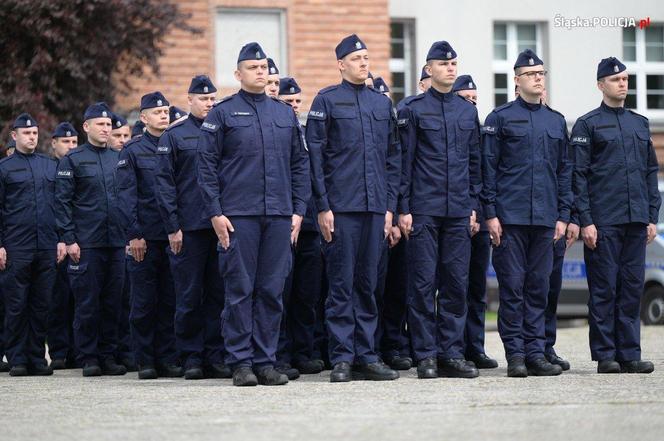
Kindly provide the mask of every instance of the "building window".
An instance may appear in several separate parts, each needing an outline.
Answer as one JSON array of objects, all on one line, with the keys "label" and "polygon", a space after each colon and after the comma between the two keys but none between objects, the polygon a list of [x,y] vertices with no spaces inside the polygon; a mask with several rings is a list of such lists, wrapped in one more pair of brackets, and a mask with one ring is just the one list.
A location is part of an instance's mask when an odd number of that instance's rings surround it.
[{"label": "building window", "polygon": [[631,108],[651,118],[664,119],[664,24],[654,24],[642,30],[634,28],[623,28],[623,59],[629,73],[629,86],[626,107]]},{"label": "building window", "polygon": [[494,22],[493,38],[494,106],[498,106],[515,99],[513,75],[514,77],[513,65],[519,53],[528,48],[534,50],[540,57],[542,53],[542,45],[541,26],[536,23],[506,23]]},{"label": "building window", "polygon": [[288,72],[288,63],[286,17],[286,12],[282,9],[255,9],[233,8],[218,8],[215,20],[215,64],[217,85],[221,87],[237,87],[238,83],[233,76],[236,69],[238,53],[243,45],[250,41],[257,41],[269,57],[273,58],[279,69],[282,76],[286,76]]},{"label": "building window", "polygon": [[[415,22],[412,20],[393,19],[391,23],[391,54],[389,66],[391,74],[392,82],[390,85],[392,99],[397,103],[406,96],[414,94],[416,90],[416,86],[419,79],[415,72],[417,70],[415,64]],[[376,75],[380,75],[380,73],[372,72]]]}]

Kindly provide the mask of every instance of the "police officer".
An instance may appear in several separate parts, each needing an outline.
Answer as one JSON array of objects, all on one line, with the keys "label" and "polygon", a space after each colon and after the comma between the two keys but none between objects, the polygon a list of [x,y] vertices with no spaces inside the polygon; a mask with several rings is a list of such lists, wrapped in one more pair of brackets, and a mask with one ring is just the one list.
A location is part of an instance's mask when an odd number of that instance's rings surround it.
[{"label": "police officer", "polygon": [[258,42],[244,45],[239,54],[235,76],[242,86],[240,91],[217,104],[203,123],[198,145],[199,157],[199,178],[205,208],[220,242],[219,260],[225,287],[226,300],[222,320],[222,333],[225,339],[228,365],[234,367],[233,384],[237,386],[268,385],[281,385],[288,382],[288,377],[274,369],[282,310],[282,294],[285,280],[292,265],[291,244],[296,243],[310,193],[309,164],[296,117],[291,107],[265,94],[268,66],[266,57]]},{"label": "police officer", "polygon": [[500,305],[498,315],[498,326],[508,362],[508,376],[515,377],[559,375],[562,371],[560,366],[549,363],[544,356],[545,344],[545,324],[544,317],[553,257],[552,243],[564,238],[572,204],[571,181],[571,166],[567,158],[568,141],[564,116],[541,104],[540,99],[546,74],[542,60],[529,48],[520,53],[515,64],[515,80],[522,93],[516,100],[494,109],[486,119],[484,128],[483,181],[482,197],[487,225],[493,246],[493,263],[499,284]]},{"label": "police officer", "polygon": [[418,83],[418,87],[419,91],[418,94],[407,96],[397,103],[396,108],[397,112],[408,102],[414,97],[418,95],[419,93],[423,93],[427,91],[431,86],[431,76],[429,75],[426,65],[422,67],[420,79]]},{"label": "police officer", "polygon": [[175,346],[174,327],[175,295],[167,252],[168,240],[155,199],[155,176],[156,155],[159,138],[169,123],[169,103],[160,91],[145,94],[141,99],[140,118],[146,125],[146,132],[139,138],[130,141],[120,153],[117,168],[118,194],[125,233],[129,248],[127,268],[130,280],[131,300],[130,324],[139,379],[153,379],[159,377],[182,377],[182,369],[176,365],[177,357]]},{"label": "police officer", "polygon": [[116,113],[112,113],[112,128],[111,133],[109,139],[109,147],[118,151],[122,150],[124,146],[131,138],[131,132],[127,120],[122,116]]},{"label": "police officer", "polygon": [[107,147],[111,129],[111,109],[101,101],[90,106],[85,110],[83,128],[87,135],[87,142],[66,154],[59,162],[56,178],[56,222],[60,236],[67,246],[67,253],[69,257],[68,274],[75,301],[74,336],[83,376],[124,375],[127,368],[116,363],[115,357],[118,341],[118,323],[121,306],[124,275],[124,237],[119,220],[119,210],[116,190],[115,169],[118,162],[118,152]]},{"label": "police officer", "polygon": [[318,212],[318,221],[323,239],[323,249],[329,286],[326,308],[326,320],[329,337],[329,354],[333,368],[330,378],[331,382],[346,382],[352,379],[395,380],[400,375],[379,361],[373,344],[377,323],[377,310],[374,296],[377,280],[377,268],[381,250],[381,241],[386,239],[391,229],[397,200],[400,163],[398,138],[390,100],[365,84],[369,71],[369,55],[366,45],[355,33],[343,39],[335,48],[337,62],[342,78],[342,83],[322,89],[313,101],[307,120],[306,137],[311,162],[312,188]]},{"label": "police officer", "polygon": [[142,135],[144,133],[145,129],[145,125],[142,121],[138,120],[134,125],[131,130],[131,137],[132,139]]},{"label": "police officer", "polygon": [[232,372],[223,363],[224,351],[220,320],[224,299],[223,283],[219,271],[216,235],[211,227],[204,205],[197,179],[197,144],[201,125],[213,106],[217,89],[206,75],[192,77],[188,91],[190,113],[187,118],[170,126],[162,135],[157,148],[156,185],[155,197],[169,241],[169,254],[176,295],[175,329],[176,346],[185,370],[185,379],[192,380],[205,378],[230,378]]},{"label": "police officer", "polygon": [[[477,215],[475,229],[479,231],[471,237],[471,249],[470,264],[468,276],[468,294],[467,299],[468,309],[465,330],[465,359],[473,362],[478,369],[486,369],[495,368],[499,365],[496,360],[487,356],[484,349],[485,333],[485,315],[487,307],[486,288],[486,275],[489,264],[491,248],[489,234],[480,209]],[[477,104],[477,88],[476,84],[470,75],[459,75],[455,81],[452,91],[473,104]]]},{"label": "police officer", "polygon": [[290,77],[285,77],[279,79],[279,89],[278,98],[291,106],[298,117],[300,113],[299,111],[302,103],[302,93],[301,89],[294,78]]},{"label": "police officer", "polygon": [[280,89],[280,83],[279,70],[276,65],[272,58],[267,58],[268,66],[268,73],[265,91],[266,94],[271,97],[278,97]]},{"label": "police officer", "polygon": [[654,369],[653,362],[641,360],[640,333],[640,300],[644,290],[646,244],[654,241],[661,199],[658,190],[658,163],[651,139],[648,119],[624,107],[628,89],[628,76],[625,65],[613,56],[600,61],[597,70],[597,84],[604,97],[600,106],[578,119],[573,128],[571,142],[574,154],[574,184],[575,206],[579,216],[590,296],[589,305],[590,345],[592,360],[598,361],[598,373],[651,373]]},{"label": "police officer", "polygon": [[4,333],[6,341],[6,350],[11,376],[52,375],[53,371],[47,364],[45,357],[45,341],[47,330],[48,306],[55,279],[55,263],[62,261],[65,255],[64,244],[58,242],[53,213],[56,161],[44,155],[35,152],[38,142],[38,122],[31,116],[24,112],[15,120],[11,134],[16,143],[16,150],[13,155],[0,161],[0,268],[2,272],[5,309]]},{"label": "police officer", "polygon": [[[47,337],[51,369],[56,370],[75,367],[75,349],[73,333],[74,302],[73,295],[70,288],[67,275],[68,258],[57,264],[56,276],[51,301],[49,307],[49,316]],[[54,159],[58,161],[71,150],[75,149],[78,144],[78,134],[74,127],[68,122],[62,122],[56,126],[53,133],[51,145]]]},{"label": "police officer", "polygon": [[[425,93],[413,99],[399,111],[399,125],[403,155],[399,211],[399,226],[407,239],[409,324],[413,345],[413,351],[418,362],[418,378],[434,378],[438,376],[473,378],[479,375],[478,370],[467,364],[464,358],[464,334],[467,305],[468,268],[470,259],[471,228],[475,227],[481,181],[479,142],[479,122],[475,106],[452,92],[457,70],[457,54],[447,41],[434,42],[427,55],[427,67],[432,79],[432,87]],[[440,271],[437,309],[435,301],[437,267]]]}]

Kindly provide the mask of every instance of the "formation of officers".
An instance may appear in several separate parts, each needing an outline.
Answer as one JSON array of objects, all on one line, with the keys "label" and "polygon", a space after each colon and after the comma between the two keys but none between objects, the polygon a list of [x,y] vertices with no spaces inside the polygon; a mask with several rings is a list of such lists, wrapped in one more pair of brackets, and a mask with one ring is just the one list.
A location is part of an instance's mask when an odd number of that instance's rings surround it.
[{"label": "formation of officers", "polygon": [[[579,118],[568,136],[564,116],[545,105],[545,63],[531,50],[522,51],[514,65],[518,98],[493,110],[481,126],[476,108],[477,87],[470,75],[457,75],[457,52],[444,40],[431,45],[419,85],[423,93],[403,99],[394,111],[385,82],[369,74],[369,52],[362,39],[350,34],[335,49],[342,82],[318,91],[303,126],[298,120],[302,92],[293,78],[280,78],[278,68],[256,42],[242,47],[235,72],[240,92],[216,102],[216,88],[207,76],[194,76],[188,91],[189,114],[171,106],[159,91],[141,97],[140,127],[132,137],[127,121],[101,102],[89,106],[84,115],[85,144],[77,146],[77,130],[65,121],[53,132],[53,158],[37,153],[38,122],[28,114],[19,115],[13,126],[16,153],[0,161],[0,265],[4,303],[3,346],[11,376],[50,375],[54,370],[81,366],[83,376],[118,375],[138,369],[138,377],[232,378],[235,386],[276,385],[329,368],[331,382],[398,379],[400,371],[416,366],[418,378],[477,377],[480,370],[499,366],[484,350],[485,277],[491,252],[499,287],[498,329],[504,345],[510,377],[557,375],[571,366],[555,353],[556,311],[565,249],[582,237],[589,289],[590,349],[599,373],[650,373],[654,364],[641,359],[639,305],[643,290],[646,244],[654,239],[660,201],[657,185],[658,167],[646,118],[624,108],[628,78],[625,66],[614,57],[600,60],[596,83],[603,96],[600,106]],[[44,358],[47,339],[51,365]]]}]

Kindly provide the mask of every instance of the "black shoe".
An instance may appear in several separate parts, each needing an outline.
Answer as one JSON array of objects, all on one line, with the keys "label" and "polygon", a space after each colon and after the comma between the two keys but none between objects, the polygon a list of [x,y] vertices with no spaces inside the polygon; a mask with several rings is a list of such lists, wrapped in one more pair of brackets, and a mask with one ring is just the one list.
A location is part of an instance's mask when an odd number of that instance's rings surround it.
[{"label": "black shoe", "polygon": [[352,376],[353,380],[385,381],[390,381],[398,379],[400,377],[399,372],[390,368],[382,362],[377,362],[353,366],[352,371]]},{"label": "black shoe", "polygon": [[256,376],[250,367],[240,367],[235,370],[233,374],[233,386],[255,386],[258,384],[258,380]]},{"label": "black shoe", "polygon": [[321,373],[324,367],[324,363],[320,360],[303,360],[295,363],[295,368],[302,374],[308,375]]},{"label": "black shoe", "polygon": [[204,373],[203,369],[199,366],[193,366],[186,368],[184,372],[184,376],[185,380],[200,380],[204,378]]},{"label": "black shoe", "polygon": [[156,369],[152,366],[139,366],[138,369],[138,378],[142,380],[145,379],[157,379],[158,377],[158,373]]},{"label": "black shoe", "polygon": [[84,363],[82,370],[82,375],[85,377],[89,377],[100,376],[102,375],[102,371],[99,365],[95,363]]},{"label": "black shoe", "polygon": [[493,369],[498,367],[498,362],[494,359],[491,358],[484,353],[479,354],[475,354],[466,358],[468,361],[472,361],[477,369]]},{"label": "black shoe", "polygon": [[568,371],[571,367],[569,362],[555,354],[551,355],[547,355],[545,356],[546,358],[549,363],[560,366],[561,367],[563,371]]},{"label": "black shoe", "polygon": [[[287,375],[279,371],[272,366],[265,366],[254,370],[255,375],[260,385],[273,386],[284,385],[288,383],[289,379]],[[298,374],[299,377],[299,371]]]},{"label": "black shoe", "polygon": [[126,370],[126,372],[135,372],[139,369],[138,368],[137,364],[131,359],[129,358],[125,358],[121,360],[120,364],[124,366]]},{"label": "black shoe", "polygon": [[28,376],[29,374],[28,370],[26,365],[18,365],[12,366],[9,372],[9,375],[15,377]]},{"label": "black shoe", "polygon": [[330,374],[330,382],[350,382],[352,378],[350,364],[347,362],[340,362],[335,364]]},{"label": "black shoe", "polygon": [[106,360],[101,366],[103,375],[112,376],[121,376],[127,374],[127,369],[124,365],[118,364],[113,360]]},{"label": "black shoe", "polygon": [[608,359],[606,360],[601,360],[598,362],[597,373],[602,374],[616,374],[621,373],[621,368],[620,364],[616,361],[612,359]]},{"label": "black shoe", "polygon": [[300,377],[300,373],[298,369],[292,367],[289,363],[283,363],[276,366],[275,365],[275,370],[282,374],[286,375],[289,381],[290,380],[294,380]]},{"label": "black shoe", "polygon": [[652,362],[644,360],[639,360],[637,361],[632,361],[620,362],[621,373],[635,373],[646,374],[654,372],[654,365]]},{"label": "black shoe", "polygon": [[552,364],[543,357],[541,357],[531,362],[527,362],[526,364],[528,371],[528,375],[539,376],[556,376],[561,374],[563,370],[561,366]]},{"label": "black shoe", "polygon": [[514,357],[508,361],[507,376],[510,377],[520,378],[524,378],[528,376],[528,370],[525,364],[524,357]]},{"label": "black shoe", "polygon": [[438,373],[439,377],[460,378],[475,378],[479,376],[479,372],[477,368],[468,365],[465,359],[440,359],[438,362]]},{"label": "black shoe", "polygon": [[438,367],[436,359],[432,357],[431,357],[420,360],[417,367],[417,376],[421,379],[425,379],[438,378]]},{"label": "black shoe", "polygon": [[44,361],[43,363],[32,365],[29,369],[29,374],[33,376],[49,376],[53,375],[53,369]]},{"label": "black shoe", "polygon": [[182,367],[172,364],[168,364],[164,365],[157,365],[156,371],[159,377],[172,378],[176,378],[183,377],[184,373]]},{"label": "black shoe", "polygon": [[55,359],[51,361],[50,366],[53,370],[62,370],[66,369],[66,363],[65,359]]},{"label": "black shoe", "polygon": [[391,369],[401,371],[406,371],[411,369],[413,365],[413,360],[409,357],[403,357],[398,355],[393,357],[387,358],[385,360],[386,363]]},{"label": "black shoe", "polygon": [[10,368],[8,363],[0,360],[0,372],[9,372]]},{"label": "black shoe", "polygon": [[232,370],[228,367],[222,363],[217,363],[213,364],[204,366],[204,373],[206,378],[225,379],[232,378]]}]

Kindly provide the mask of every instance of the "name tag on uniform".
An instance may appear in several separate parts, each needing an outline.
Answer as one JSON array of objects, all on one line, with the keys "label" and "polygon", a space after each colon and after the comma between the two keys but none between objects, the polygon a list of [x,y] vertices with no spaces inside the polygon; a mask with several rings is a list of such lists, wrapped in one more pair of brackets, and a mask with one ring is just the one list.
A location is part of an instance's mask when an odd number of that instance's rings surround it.
[{"label": "name tag on uniform", "polygon": [[57,177],[60,178],[71,178],[72,176],[72,171],[70,170],[61,170],[57,172]]},{"label": "name tag on uniform", "polygon": [[158,146],[157,148],[157,152],[160,153],[168,153],[169,149],[169,147],[167,146]]},{"label": "name tag on uniform", "polygon": [[308,113],[308,117],[313,119],[324,120],[325,118],[325,112],[319,111],[311,111]]},{"label": "name tag on uniform", "polygon": [[118,167],[124,167],[128,164],[127,163],[125,159],[121,160],[119,160],[117,166]]},{"label": "name tag on uniform", "polygon": [[217,127],[217,125],[212,123],[206,122],[204,122],[201,127],[202,127],[202,129],[213,132],[214,131],[216,131]]},{"label": "name tag on uniform", "polygon": [[234,116],[250,116],[253,114],[250,112],[245,112],[238,111],[230,113],[232,114],[230,115]]},{"label": "name tag on uniform", "polygon": [[397,122],[397,126],[400,127],[404,127],[408,125],[408,119],[406,118],[402,118],[404,119],[398,119]]},{"label": "name tag on uniform", "polygon": [[496,133],[496,127],[494,126],[483,126],[481,130],[482,132],[483,133],[490,134],[492,135]]},{"label": "name tag on uniform", "polygon": [[573,144],[582,145],[588,145],[589,143],[589,138],[584,136],[574,136],[571,141]]}]

